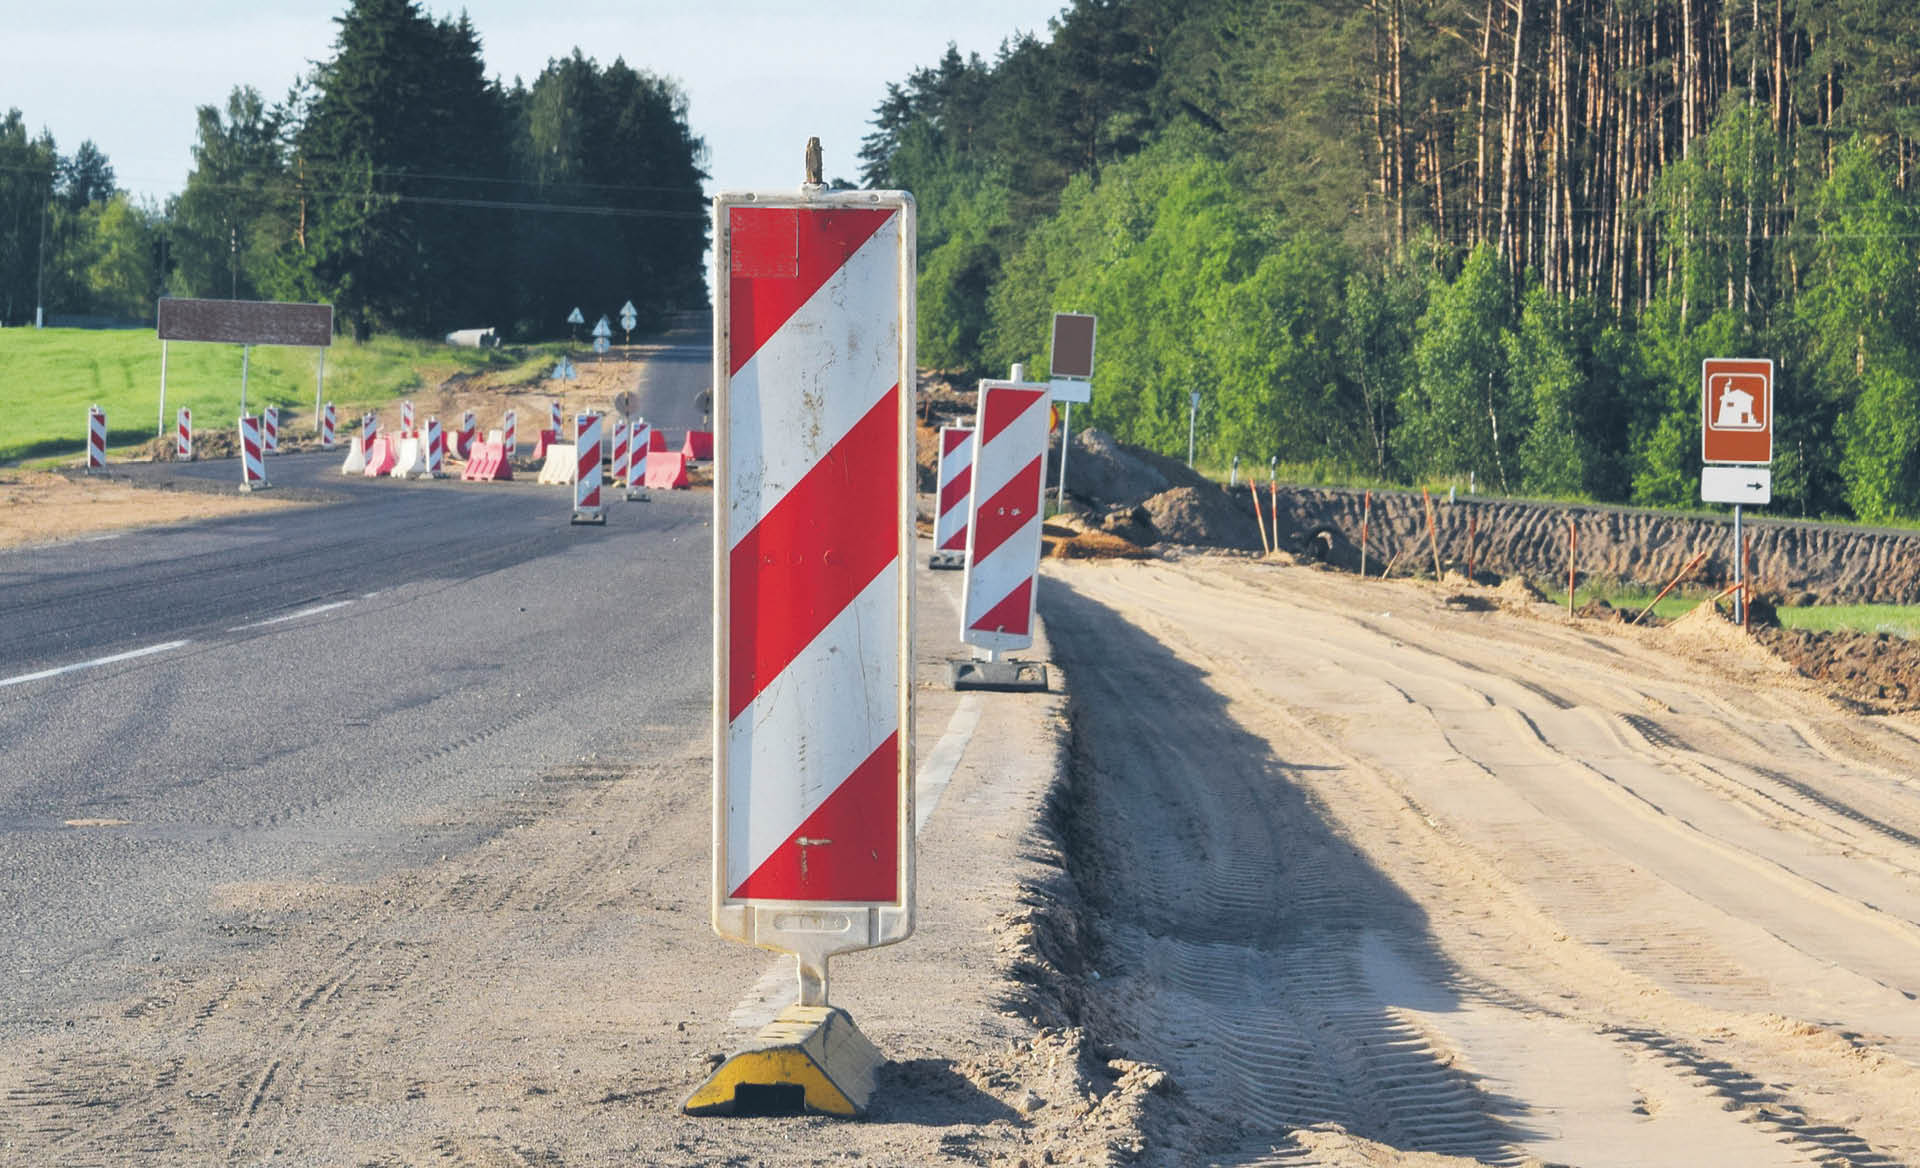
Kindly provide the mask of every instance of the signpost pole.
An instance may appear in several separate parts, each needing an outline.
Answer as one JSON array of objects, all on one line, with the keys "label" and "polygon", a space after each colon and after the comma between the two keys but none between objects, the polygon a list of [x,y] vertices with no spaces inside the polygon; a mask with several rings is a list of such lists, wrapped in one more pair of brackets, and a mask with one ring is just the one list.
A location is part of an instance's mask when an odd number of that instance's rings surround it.
[{"label": "signpost pole", "polygon": [[250,344],[243,345],[243,360],[241,398],[241,415],[247,415],[247,388],[250,359]]},{"label": "signpost pole", "polygon": [[1062,436],[1062,445],[1056,497],[1057,508],[1060,512],[1065,510],[1065,485],[1068,453],[1071,442],[1071,401],[1063,401]]},{"label": "signpost pole", "polygon": [[1191,469],[1195,455],[1195,424],[1200,396],[1199,390],[1190,391],[1189,430],[1189,436],[1187,464]]},{"label": "signpost pole", "polygon": [[157,436],[164,436],[165,430],[167,359],[168,355],[168,342],[162,339],[162,356],[160,374],[159,415],[157,427]]},{"label": "signpost pole", "polygon": [[[1742,505],[1735,503],[1733,513],[1733,537],[1734,581],[1736,585],[1744,585],[1744,577],[1741,552],[1742,542]],[[1743,623],[1745,603],[1744,587],[1738,587],[1734,593],[1734,619],[1736,623]]]},{"label": "signpost pole", "polygon": [[322,425],[324,374],[324,366],[325,348],[318,349],[317,375],[316,379],[315,432],[319,435]]}]

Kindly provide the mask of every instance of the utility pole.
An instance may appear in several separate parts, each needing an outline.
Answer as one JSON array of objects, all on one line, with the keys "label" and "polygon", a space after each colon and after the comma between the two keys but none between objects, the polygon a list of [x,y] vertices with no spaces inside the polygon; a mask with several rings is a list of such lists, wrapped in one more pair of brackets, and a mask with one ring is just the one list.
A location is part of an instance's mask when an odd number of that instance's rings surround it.
[{"label": "utility pole", "polygon": [[230,222],[230,299],[237,299],[237,227]]},{"label": "utility pole", "polygon": [[43,204],[43,211],[38,250],[38,270],[36,284],[36,304],[35,329],[44,328],[44,253],[51,194]]}]

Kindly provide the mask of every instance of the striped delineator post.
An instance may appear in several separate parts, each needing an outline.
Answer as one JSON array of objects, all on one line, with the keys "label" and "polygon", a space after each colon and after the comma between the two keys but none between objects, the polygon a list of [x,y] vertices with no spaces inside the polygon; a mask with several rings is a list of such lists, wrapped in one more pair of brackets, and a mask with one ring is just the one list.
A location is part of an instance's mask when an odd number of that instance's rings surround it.
[{"label": "striped delineator post", "polygon": [[105,468],[106,415],[100,407],[94,405],[89,407],[88,416],[88,431],[85,468],[88,474]]},{"label": "striped delineator post", "polygon": [[463,412],[458,449],[459,454],[463,458],[469,457],[476,434],[476,416],[474,411],[468,410]]},{"label": "striped delineator post", "polygon": [[377,414],[370,412],[362,414],[361,435],[363,441],[363,447],[370,449],[374,440],[378,434],[379,425]]},{"label": "striped delineator post", "polygon": [[261,445],[263,454],[278,453],[278,435],[279,423],[277,405],[266,405],[261,415],[262,425]]},{"label": "striped delineator post", "polygon": [[415,424],[414,403],[410,400],[403,400],[401,404],[401,419],[400,436],[404,438],[414,432]]},{"label": "striped delineator post", "polygon": [[550,402],[550,416],[548,429],[556,435],[560,434],[563,428],[562,409],[561,404],[555,400]]},{"label": "striped delineator post", "polygon": [[335,437],[337,422],[337,414],[333,403],[328,402],[323,405],[321,416],[320,442],[323,450],[331,450],[335,443]]},{"label": "striped delineator post", "polygon": [[427,452],[427,477],[438,479],[445,477],[444,468],[445,453],[444,434],[436,417],[430,415],[426,420],[424,440]]},{"label": "striped delineator post", "polygon": [[613,419],[611,441],[611,474],[613,479],[624,486],[627,478],[629,451],[629,423],[623,415],[616,414]]},{"label": "striped delineator post", "polygon": [[649,448],[651,444],[651,428],[644,418],[635,418],[631,424],[629,434],[629,460],[626,497],[628,501],[643,501],[647,499],[644,489],[648,465]]},{"label": "striped delineator post", "polygon": [[975,649],[976,663],[955,663],[953,677],[957,688],[1045,689],[1045,670],[1035,665],[1000,663],[999,653],[1032,646],[1043,510],[1042,505],[1051,402],[1047,383],[983,380],[980,385],[962,608],[961,640]]},{"label": "striped delineator post", "polygon": [[510,409],[504,412],[503,423],[503,441],[506,457],[510,460],[517,456],[516,427],[516,411]]},{"label": "striped delineator post", "polygon": [[588,412],[576,416],[576,468],[572,524],[605,524],[605,508],[602,495],[603,423],[601,414]]},{"label": "striped delineator post", "polygon": [[721,194],[715,201],[720,279],[715,314],[716,495],[715,506],[716,642],[714,924],[719,934],[797,955],[801,1006],[826,1005],[828,956],[904,940],[913,930],[911,564],[913,553],[913,203],[902,191],[779,195]]},{"label": "striped delineator post", "polygon": [[945,426],[939,430],[939,442],[937,511],[934,537],[935,549],[929,559],[929,567],[936,569],[958,569],[964,566],[969,524],[974,430],[969,426]]},{"label": "striped delineator post", "polygon": [[191,432],[191,410],[187,407],[180,407],[177,412],[176,427],[176,445],[175,454],[176,460],[183,461],[191,460],[193,456]]},{"label": "striped delineator post", "polygon": [[259,417],[243,415],[239,418],[239,432],[243,477],[241,491],[254,491],[270,487],[264,468],[260,422]]}]

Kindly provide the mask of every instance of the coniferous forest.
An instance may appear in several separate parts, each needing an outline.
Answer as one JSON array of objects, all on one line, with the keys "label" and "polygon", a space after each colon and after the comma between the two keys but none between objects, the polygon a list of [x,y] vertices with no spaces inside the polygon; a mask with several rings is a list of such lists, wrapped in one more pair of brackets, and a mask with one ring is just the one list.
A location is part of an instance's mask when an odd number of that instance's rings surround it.
[{"label": "coniferous forest", "polygon": [[1053,310],[1099,313],[1099,360],[1090,422],[1167,453],[1184,454],[1189,390],[1202,391],[1198,444],[1204,460],[1284,461],[1294,472],[1386,482],[1474,481],[1484,490],[1672,505],[1697,501],[1700,359],[1760,355],[1776,360],[1775,514],[1920,518],[1920,11],[1904,0],[1073,0],[1043,39],[1013,38],[990,60],[953,53],[888,87],[862,152],[868,184],[911,189],[920,205],[919,351],[924,364],[1002,376],[1014,360],[1041,368]]},{"label": "coniferous forest", "polygon": [[333,52],[275,103],[246,86],[197,111],[197,141],[185,190],[162,207],[143,205],[116,188],[111,162],[88,141],[66,156],[47,133],[32,138],[20,110],[0,119],[0,324],[31,320],[36,302],[56,313],[150,320],[158,294],[332,302],[340,328],[363,337],[376,330],[428,335],[489,325],[519,339],[564,335],[570,306],[635,304],[646,321],[705,299],[705,145],[689,130],[685,97],[673,83],[617,61],[605,67],[579,53],[552,61],[532,82],[488,80],[479,33],[466,18],[434,18],[414,0],[354,0],[340,17]]}]

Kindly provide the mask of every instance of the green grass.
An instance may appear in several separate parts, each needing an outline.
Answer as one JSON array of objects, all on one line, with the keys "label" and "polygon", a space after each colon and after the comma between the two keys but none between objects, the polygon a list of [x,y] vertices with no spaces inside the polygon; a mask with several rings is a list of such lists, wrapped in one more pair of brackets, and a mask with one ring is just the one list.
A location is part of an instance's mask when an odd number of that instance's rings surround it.
[{"label": "green grass", "polygon": [[[98,403],[107,413],[109,448],[127,449],[154,437],[158,420],[161,346],[151,330],[20,329],[0,329],[0,464],[28,459],[76,457],[83,452],[87,406]],[[387,401],[460,372],[492,371],[507,380],[529,379],[551,363],[563,346],[548,345],[498,350],[453,349],[437,342],[380,336],[363,344],[340,338],[325,353],[325,395],[342,413]],[[239,416],[242,354],[240,346],[176,342],[168,345],[166,423],[170,429],[175,411],[183,405],[193,409],[196,428]],[[315,349],[253,346],[246,390],[250,411],[269,403],[281,406],[283,427],[298,433],[311,427],[317,367]]]},{"label": "green grass", "polygon": [[1906,638],[1920,637],[1920,606],[1881,604],[1854,604],[1787,608],[1777,610],[1783,627],[1818,631],[1849,630],[1868,633],[1887,633]]}]

